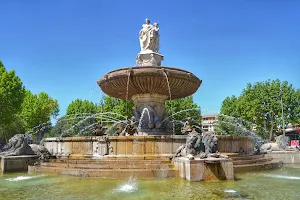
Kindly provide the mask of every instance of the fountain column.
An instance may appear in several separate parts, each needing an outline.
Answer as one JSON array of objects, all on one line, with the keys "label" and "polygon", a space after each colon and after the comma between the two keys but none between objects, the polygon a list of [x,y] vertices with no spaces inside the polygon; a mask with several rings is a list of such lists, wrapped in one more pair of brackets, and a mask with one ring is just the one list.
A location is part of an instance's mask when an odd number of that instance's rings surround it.
[{"label": "fountain column", "polygon": [[165,100],[169,98],[167,97],[169,96],[155,93],[145,93],[143,94],[136,94],[131,97],[131,98],[134,102],[135,106],[134,112],[134,116],[138,121],[139,119],[139,132],[144,135],[149,135],[147,134],[151,133],[151,135],[162,135],[162,133],[169,134],[167,133],[166,132],[166,126],[169,122],[170,121],[166,120],[162,123],[163,120],[168,117],[165,106]]}]

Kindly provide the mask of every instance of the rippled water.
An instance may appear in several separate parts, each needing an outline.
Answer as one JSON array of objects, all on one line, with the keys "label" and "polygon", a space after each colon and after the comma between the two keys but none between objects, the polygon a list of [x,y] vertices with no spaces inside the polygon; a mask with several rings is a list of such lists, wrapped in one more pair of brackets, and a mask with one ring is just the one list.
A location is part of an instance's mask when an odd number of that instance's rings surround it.
[{"label": "rippled water", "polygon": [[237,174],[237,180],[233,181],[190,182],[184,180],[176,179],[148,180],[136,180],[132,178],[127,180],[100,179],[98,178],[85,178],[66,176],[57,176],[36,174],[32,175],[16,173],[3,175],[0,179],[0,199],[65,199],[63,200],[71,199],[73,200],[82,199],[86,200],[91,199],[117,199],[121,198],[123,200],[130,199],[170,199],[174,200],[181,199],[271,199],[300,199],[300,165],[286,165],[283,169],[272,171],[266,171],[254,173]]}]

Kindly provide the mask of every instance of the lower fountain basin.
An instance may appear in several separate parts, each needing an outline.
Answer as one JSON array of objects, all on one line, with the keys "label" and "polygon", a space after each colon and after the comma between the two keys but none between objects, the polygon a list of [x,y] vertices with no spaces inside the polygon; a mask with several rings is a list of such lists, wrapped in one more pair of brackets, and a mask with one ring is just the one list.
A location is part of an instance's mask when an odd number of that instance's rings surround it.
[{"label": "lower fountain basin", "polygon": [[[173,156],[178,148],[178,147],[186,143],[186,135],[166,135],[162,136],[113,136],[77,137],[55,138],[48,138],[44,139],[44,144],[51,154],[58,157],[91,158],[97,156],[138,156],[151,159],[152,157],[163,156]],[[217,136],[218,140],[217,149],[223,153],[253,153],[254,149],[253,138],[248,136]]]}]

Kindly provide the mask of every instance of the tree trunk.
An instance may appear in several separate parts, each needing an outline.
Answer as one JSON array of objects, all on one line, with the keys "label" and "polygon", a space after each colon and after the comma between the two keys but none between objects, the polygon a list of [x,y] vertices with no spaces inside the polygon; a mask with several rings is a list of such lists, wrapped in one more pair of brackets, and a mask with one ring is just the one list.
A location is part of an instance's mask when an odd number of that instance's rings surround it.
[{"label": "tree trunk", "polygon": [[273,138],[273,127],[274,125],[273,120],[274,114],[275,113],[271,112],[271,126],[269,136],[269,142],[271,142]]},{"label": "tree trunk", "polygon": [[273,138],[273,122],[271,122],[271,127],[269,135],[269,142],[271,142]]}]

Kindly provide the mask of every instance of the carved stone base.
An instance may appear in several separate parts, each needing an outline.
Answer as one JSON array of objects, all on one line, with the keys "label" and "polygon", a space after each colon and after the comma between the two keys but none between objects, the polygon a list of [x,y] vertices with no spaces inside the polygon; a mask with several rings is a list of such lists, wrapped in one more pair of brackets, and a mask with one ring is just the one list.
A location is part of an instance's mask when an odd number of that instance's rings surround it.
[{"label": "carved stone base", "polygon": [[135,105],[134,116],[139,122],[139,132],[143,132],[144,135],[153,135],[151,134],[156,135],[160,133],[165,136],[166,126],[168,124],[169,120],[162,121],[168,117],[165,107],[165,101],[168,97],[167,95],[153,94],[145,93],[147,94],[139,94],[132,96],[132,100],[134,101]]},{"label": "carved stone base", "polygon": [[139,66],[161,66],[161,62],[163,59],[163,55],[159,54],[160,53],[150,52],[140,52],[137,56],[136,61]]}]

